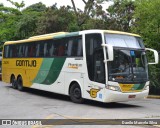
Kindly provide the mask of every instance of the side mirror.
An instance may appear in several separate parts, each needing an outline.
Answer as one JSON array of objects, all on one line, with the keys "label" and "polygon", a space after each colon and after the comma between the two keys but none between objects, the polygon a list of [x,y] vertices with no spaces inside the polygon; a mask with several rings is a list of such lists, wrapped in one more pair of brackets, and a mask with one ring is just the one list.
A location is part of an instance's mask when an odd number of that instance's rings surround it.
[{"label": "side mirror", "polygon": [[102,45],[104,52],[104,53],[107,53],[107,55],[105,54],[104,57],[105,60],[103,61],[105,62],[109,61],[113,61],[114,57],[113,48],[113,46],[108,44],[102,44]]},{"label": "side mirror", "polygon": [[154,64],[158,64],[159,60],[159,56],[157,51],[153,49],[147,48],[145,48],[146,51],[150,51],[154,53],[154,58],[155,62],[148,63],[149,65]]}]

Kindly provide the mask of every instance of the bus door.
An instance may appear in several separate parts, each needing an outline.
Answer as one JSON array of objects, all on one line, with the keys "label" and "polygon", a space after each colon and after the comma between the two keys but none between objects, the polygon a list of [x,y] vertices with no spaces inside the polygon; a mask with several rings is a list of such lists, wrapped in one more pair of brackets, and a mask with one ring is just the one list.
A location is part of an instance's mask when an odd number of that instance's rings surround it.
[{"label": "bus door", "polygon": [[101,45],[102,43],[102,39],[101,34],[86,34],[85,38],[86,54],[86,62],[87,72],[85,78],[85,82],[84,92],[85,98],[93,99],[102,100],[102,94],[98,92],[105,87],[105,72],[104,57],[103,50]]}]

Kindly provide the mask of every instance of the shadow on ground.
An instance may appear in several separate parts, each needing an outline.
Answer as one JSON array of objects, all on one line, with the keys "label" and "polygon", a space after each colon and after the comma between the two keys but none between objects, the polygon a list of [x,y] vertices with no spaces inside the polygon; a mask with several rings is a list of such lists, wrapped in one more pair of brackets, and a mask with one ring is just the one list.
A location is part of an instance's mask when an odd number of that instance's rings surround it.
[{"label": "shadow on ground", "polygon": [[[88,100],[84,100],[83,105],[92,106],[104,108],[114,108],[112,109],[121,108],[133,108],[142,107],[140,106],[127,103],[129,102],[119,103],[104,103],[96,101]],[[35,89],[27,88],[26,87],[24,92],[26,93],[30,93],[31,95],[35,95],[48,98],[53,99],[59,100],[63,101],[72,102],[70,99],[70,97],[65,95],[58,94],[51,92],[44,91]],[[11,89],[14,89],[10,86],[5,86]]]}]

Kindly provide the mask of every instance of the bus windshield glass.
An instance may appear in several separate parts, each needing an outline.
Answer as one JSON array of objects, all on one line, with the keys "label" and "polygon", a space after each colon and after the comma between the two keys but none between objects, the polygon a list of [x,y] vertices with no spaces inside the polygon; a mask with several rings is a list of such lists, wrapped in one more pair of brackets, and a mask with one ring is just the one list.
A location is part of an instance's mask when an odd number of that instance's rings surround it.
[{"label": "bus windshield glass", "polygon": [[136,37],[127,35],[113,34],[107,34],[105,35],[106,41],[106,43],[112,45],[112,46],[121,47],[134,48],[138,48],[142,49],[146,48],[144,47],[142,39],[140,37]]},{"label": "bus windshield glass", "polygon": [[[148,70],[146,54],[144,48],[143,50],[144,46],[142,43],[141,39],[138,37],[123,35],[114,35],[111,36],[111,35],[106,34],[106,43],[108,43],[114,46],[114,60],[108,62],[108,69],[109,75],[108,73],[109,81],[113,81],[123,83],[143,83],[148,81]],[[115,38],[113,37],[115,36]]]}]

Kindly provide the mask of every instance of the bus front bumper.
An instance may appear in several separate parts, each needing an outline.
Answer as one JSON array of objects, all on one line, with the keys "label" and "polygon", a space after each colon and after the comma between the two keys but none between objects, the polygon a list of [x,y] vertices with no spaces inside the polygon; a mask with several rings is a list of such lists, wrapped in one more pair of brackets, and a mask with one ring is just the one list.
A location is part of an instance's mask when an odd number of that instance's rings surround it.
[{"label": "bus front bumper", "polygon": [[150,90],[144,90],[141,92],[126,93],[118,92],[119,91],[114,91],[106,89],[105,90],[105,96],[103,100],[103,102],[107,102],[105,103],[110,102],[123,102],[128,101],[139,100],[147,98],[149,91]]}]

